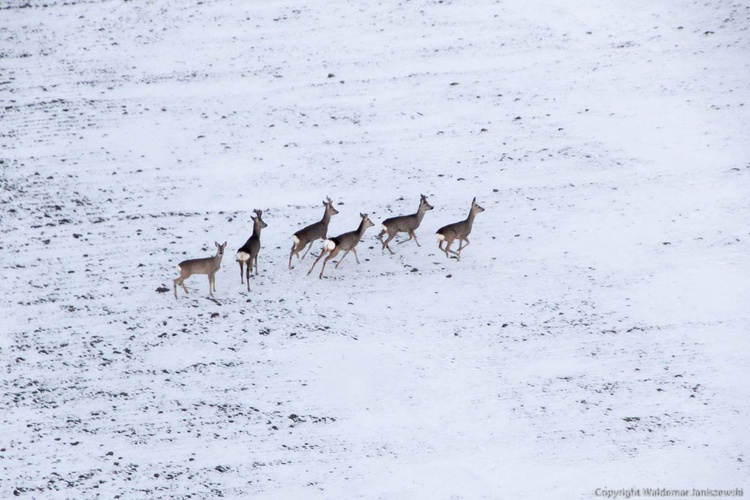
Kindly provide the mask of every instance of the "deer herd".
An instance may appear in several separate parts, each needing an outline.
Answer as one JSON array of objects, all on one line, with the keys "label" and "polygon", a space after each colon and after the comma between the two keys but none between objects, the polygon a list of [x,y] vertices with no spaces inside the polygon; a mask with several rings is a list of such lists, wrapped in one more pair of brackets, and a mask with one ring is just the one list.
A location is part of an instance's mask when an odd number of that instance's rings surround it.
[{"label": "deer herd", "polygon": [[[353,252],[356,262],[359,263],[356,246],[363,237],[367,228],[374,226],[367,214],[360,213],[361,221],[357,229],[334,237],[327,238],[328,225],[332,216],[340,213],[334,208],[332,199],[328,198],[323,202],[324,212],[322,219],[301,229],[293,234],[291,251],[289,255],[288,268],[292,270],[292,258],[304,259],[315,241],[320,239],[324,240],[322,249],[307,274],[311,274],[318,262],[324,258],[319,275],[322,279],[326,264],[342,251],[344,252],[334,267],[337,268],[349,252]],[[436,231],[437,246],[448,258],[454,254],[459,261],[462,249],[469,245],[468,236],[471,232],[475,216],[484,210],[473,198],[467,219],[462,220],[442,227]],[[419,227],[426,212],[433,209],[425,195],[421,195],[417,213],[385,219],[382,223],[382,229],[377,236],[382,245],[382,251],[388,250],[392,254],[396,253],[388,246],[398,233],[408,233],[408,238],[397,243],[401,244],[413,239],[419,246],[415,231]],[[203,274],[208,276],[210,297],[215,292],[215,274],[219,270],[227,241],[220,245],[216,242],[217,254],[212,257],[184,260],[177,266],[180,276],[174,280],[174,294],[177,299],[177,288],[180,284],[187,295],[188,291],[183,281],[192,275]],[[258,254],[261,247],[260,239],[261,230],[268,226],[262,219],[262,210],[254,210],[252,234],[242,247],[238,249],[236,256],[240,269],[241,284],[247,283],[247,290],[250,291],[250,277],[254,268],[258,276]],[[459,243],[458,249],[454,251],[450,247],[457,239]],[[300,258],[299,252],[306,248]]]}]

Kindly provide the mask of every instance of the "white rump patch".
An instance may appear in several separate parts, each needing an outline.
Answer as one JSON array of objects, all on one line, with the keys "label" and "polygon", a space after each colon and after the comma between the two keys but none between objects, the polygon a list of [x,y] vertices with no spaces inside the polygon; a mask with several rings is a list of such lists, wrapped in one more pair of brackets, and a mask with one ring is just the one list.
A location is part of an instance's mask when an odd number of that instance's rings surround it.
[{"label": "white rump patch", "polygon": [[329,239],[326,239],[324,243],[324,249],[328,251],[332,251],[336,246],[335,242]]},{"label": "white rump patch", "polygon": [[181,268],[180,265],[177,265],[176,268],[178,271],[179,272],[181,272]]},{"label": "white rump patch", "polygon": [[382,226],[382,230],[386,232],[388,232],[388,227],[387,229],[386,225],[383,224]]},{"label": "white rump patch", "polygon": [[238,261],[247,262],[250,258],[250,254],[246,252],[238,252],[236,257]]},{"label": "white rump patch", "polygon": [[295,235],[292,236],[294,246],[296,247],[299,243],[300,242],[299,238]]},{"label": "white rump patch", "polygon": [[436,238],[438,242],[445,240],[445,236],[444,235],[440,233],[436,233]]}]

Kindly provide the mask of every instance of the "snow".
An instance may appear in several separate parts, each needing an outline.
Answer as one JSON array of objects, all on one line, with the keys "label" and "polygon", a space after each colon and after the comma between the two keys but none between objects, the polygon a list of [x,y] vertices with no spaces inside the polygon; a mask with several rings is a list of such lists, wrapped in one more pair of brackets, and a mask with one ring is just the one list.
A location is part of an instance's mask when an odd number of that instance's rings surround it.
[{"label": "snow", "polygon": [[[596,488],[742,488],[748,485],[750,303],[748,126],[750,8],[740,2],[574,1],[417,0],[398,2],[188,1],[8,1],[0,9],[1,272],[0,487],[3,497],[52,498],[232,497],[246,498],[594,498]],[[366,233],[353,259],[306,276],[315,256],[287,263],[293,232],[321,218],[320,201],[330,195],[339,213],[330,220],[329,236],[356,229],[363,212],[375,222],[416,211],[421,193],[433,204],[412,241],[384,253],[373,229]],[[216,301],[209,300],[205,276],[188,278],[189,295],[171,293],[177,262],[213,255],[215,240],[237,250],[252,232],[251,210],[262,209],[267,223],[251,292],[241,285],[237,264],[228,256],[217,274]],[[460,261],[445,258],[432,236],[437,228],[466,218],[473,196],[482,207]]]}]

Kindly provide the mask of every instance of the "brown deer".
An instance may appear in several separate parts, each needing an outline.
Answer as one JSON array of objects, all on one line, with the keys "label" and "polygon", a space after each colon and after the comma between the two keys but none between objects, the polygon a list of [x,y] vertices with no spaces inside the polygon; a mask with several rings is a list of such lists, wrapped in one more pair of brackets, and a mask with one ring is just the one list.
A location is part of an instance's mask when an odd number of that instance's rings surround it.
[{"label": "brown deer", "polygon": [[[327,231],[331,216],[338,214],[338,211],[333,207],[333,203],[328,196],[323,203],[325,209],[324,214],[321,220],[306,227],[296,232],[292,237],[293,241],[289,258],[288,268],[292,269],[291,261],[295,254],[301,261],[307,254],[312,246],[313,242],[319,239],[327,239]],[[307,245],[307,249],[300,259],[299,252]]]},{"label": "brown deer", "polygon": [[185,279],[194,274],[204,274],[208,275],[210,297],[214,297],[213,293],[215,290],[215,274],[220,269],[220,265],[227,242],[221,245],[216,242],[217,254],[213,257],[186,260],[179,263],[176,269],[180,272],[180,276],[174,280],[174,295],[177,300],[177,284],[181,285],[187,295],[188,291],[184,284]]},{"label": "brown deer", "polygon": [[[435,208],[429,204],[425,195],[421,195],[420,203],[417,212],[413,214],[389,218],[383,221],[382,226],[382,230],[377,236],[382,244],[382,250],[388,249],[391,254],[395,253],[387,244],[400,232],[408,232],[409,238],[396,244],[401,244],[414,239],[415,243],[420,246],[414,232],[420,225],[426,211]],[[387,234],[387,239],[383,240],[383,236]]]},{"label": "brown deer", "polygon": [[254,264],[256,277],[259,273],[258,266],[258,254],[261,246],[260,241],[261,230],[268,226],[262,219],[262,211],[257,209],[253,211],[257,217],[250,217],[253,221],[253,233],[241,248],[237,251],[236,259],[239,264],[240,269],[241,283],[243,283],[243,264],[246,264],[246,268],[245,277],[247,281],[247,290],[250,291],[250,276]]},{"label": "brown deer", "polygon": [[[470,234],[475,216],[479,213],[483,212],[485,209],[476,203],[476,198],[473,198],[469,214],[465,220],[444,226],[437,231],[436,234],[439,249],[444,252],[449,259],[450,257],[449,253],[456,255],[458,261],[460,258],[461,250],[469,245],[468,235]],[[450,246],[456,238],[460,241],[458,251],[450,250]],[[442,247],[445,242],[445,248]]]},{"label": "brown deer", "polygon": [[362,238],[366,229],[375,225],[366,214],[360,214],[362,220],[357,230],[345,233],[325,240],[321,253],[315,261],[307,274],[310,274],[318,261],[327,254],[327,256],[322,266],[319,278],[322,278],[326,263],[337,255],[343,249],[345,252],[334,268],[337,268],[349,252],[353,251],[358,265],[359,262],[356,250],[356,246]]}]

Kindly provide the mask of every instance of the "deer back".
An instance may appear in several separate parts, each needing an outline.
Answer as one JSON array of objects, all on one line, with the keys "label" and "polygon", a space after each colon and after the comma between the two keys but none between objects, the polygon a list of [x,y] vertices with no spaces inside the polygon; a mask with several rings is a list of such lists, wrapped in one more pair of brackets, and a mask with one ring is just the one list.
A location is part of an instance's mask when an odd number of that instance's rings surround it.
[{"label": "deer back", "polygon": [[356,231],[350,231],[328,239],[328,241],[332,242],[334,248],[338,248],[342,250],[348,250],[356,246],[360,239],[359,232],[355,230]]},{"label": "deer back", "polygon": [[410,230],[414,230],[418,228],[421,221],[417,218],[417,214],[410,214],[412,215],[397,216],[384,220],[382,224],[387,230],[391,231],[402,232]]},{"label": "deer back", "polygon": [[417,212],[413,214],[389,218],[383,221],[383,225],[391,232],[395,231],[398,232],[413,231],[419,227],[426,211],[434,209],[427,201],[427,197],[421,194],[420,203]]},{"label": "deer back", "polygon": [[363,236],[367,228],[374,226],[373,222],[369,218],[367,214],[359,214],[362,218],[360,224],[356,230],[344,233],[328,240],[334,243],[337,248],[344,250],[348,250],[356,246]]},{"label": "deer back", "polygon": [[328,225],[327,221],[321,220],[305,227],[294,233],[294,237],[298,239],[302,243],[306,243],[318,239],[322,239],[326,238]]},{"label": "deer back", "polygon": [[227,244],[226,241],[222,246],[215,242],[217,248],[217,252],[215,256],[211,257],[195,259],[190,259],[183,261],[178,264],[178,268],[181,273],[189,274],[209,274],[214,272],[219,269],[223,256],[223,251]]},{"label": "deer back", "polygon": [[321,220],[307,226],[294,233],[294,237],[303,245],[311,241],[319,239],[325,239],[327,236],[328,227],[331,216],[338,214],[338,211],[333,207],[333,203],[331,199],[327,197],[326,201],[323,202],[324,206],[324,213]]},{"label": "deer back", "polygon": [[451,239],[460,238],[469,234],[471,230],[470,226],[466,220],[458,222],[449,224],[442,227],[437,231],[437,234],[443,235],[447,238]]},{"label": "deer back", "polygon": [[468,236],[472,229],[475,216],[479,213],[484,211],[484,209],[476,203],[476,198],[473,198],[470,210],[468,217],[464,220],[444,226],[437,231],[437,234],[441,234],[447,237],[460,238],[464,238]]}]

